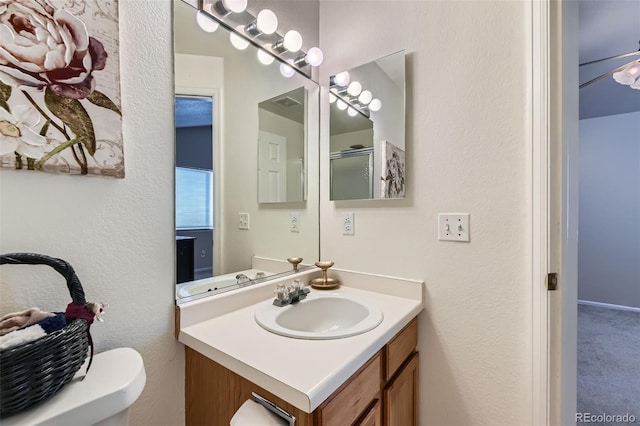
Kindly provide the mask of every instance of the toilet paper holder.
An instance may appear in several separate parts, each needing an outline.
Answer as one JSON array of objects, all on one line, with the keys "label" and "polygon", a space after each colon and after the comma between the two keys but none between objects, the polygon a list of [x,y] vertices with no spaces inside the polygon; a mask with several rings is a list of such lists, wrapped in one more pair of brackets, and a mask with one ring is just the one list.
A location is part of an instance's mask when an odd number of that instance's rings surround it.
[{"label": "toilet paper holder", "polygon": [[296,417],[292,415],[278,406],[272,402],[252,391],[252,399],[256,402],[260,404],[281,418],[288,422],[289,426],[295,426]]}]

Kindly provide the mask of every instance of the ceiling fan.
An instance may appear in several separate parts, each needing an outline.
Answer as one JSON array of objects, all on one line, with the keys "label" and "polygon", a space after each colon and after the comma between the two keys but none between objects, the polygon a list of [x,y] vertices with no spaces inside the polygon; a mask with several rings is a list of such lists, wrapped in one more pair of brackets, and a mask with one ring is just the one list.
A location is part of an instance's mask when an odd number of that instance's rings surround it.
[{"label": "ceiling fan", "polygon": [[[637,58],[626,64],[616,68],[593,79],[579,85],[580,90],[581,89],[613,74],[613,79],[620,84],[627,85],[636,90],[640,90],[640,58]],[[635,56],[640,56],[640,49],[637,51],[631,52],[595,60],[580,64],[579,67],[585,66],[606,61],[609,60]]]}]

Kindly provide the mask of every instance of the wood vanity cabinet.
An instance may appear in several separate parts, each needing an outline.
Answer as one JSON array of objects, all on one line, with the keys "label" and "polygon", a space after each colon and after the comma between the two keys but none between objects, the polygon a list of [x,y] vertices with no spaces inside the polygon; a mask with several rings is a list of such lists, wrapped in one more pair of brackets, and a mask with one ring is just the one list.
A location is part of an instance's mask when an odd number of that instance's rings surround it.
[{"label": "wood vanity cabinet", "polygon": [[186,384],[185,388],[186,425],[191,426],[209,425],[228,426],[235,412],[254,392],[271,401],[296,417],[296,426],[416,426],[418,422],[418,366],[419,355],[416,351],[417,339],[417,319],[414,319],[395,336],[312,413],[307,413],[186,346]]}]

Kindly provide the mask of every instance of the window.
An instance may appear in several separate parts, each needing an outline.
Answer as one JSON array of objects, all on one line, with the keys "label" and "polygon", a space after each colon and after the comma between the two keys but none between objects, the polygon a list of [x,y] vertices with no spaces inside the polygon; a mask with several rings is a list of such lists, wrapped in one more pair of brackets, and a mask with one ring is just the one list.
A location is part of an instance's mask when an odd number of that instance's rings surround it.
[{"label": "window", "polygon": [[203,229],[213,229],[213,172],[210,170],[176,167],[176,230]]}]

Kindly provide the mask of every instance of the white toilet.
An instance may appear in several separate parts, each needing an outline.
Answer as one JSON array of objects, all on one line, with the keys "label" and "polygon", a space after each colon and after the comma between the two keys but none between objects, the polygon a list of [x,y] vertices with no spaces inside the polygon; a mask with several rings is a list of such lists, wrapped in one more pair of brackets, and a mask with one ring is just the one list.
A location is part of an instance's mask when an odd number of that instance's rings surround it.
[{"label": "white toilet", "polygon": [[131,348],[118,348],[94,355],[91,367],[84,380],[80,380],[86,369],[85,365],[81,368],[76,378],[45,402],[18,414],[2,419],[2,426],[25,426],[29,425],[66,426],[127,426],[129,408],[141,394],[146,382],[146,376],[142,358],[138,352]]}]

